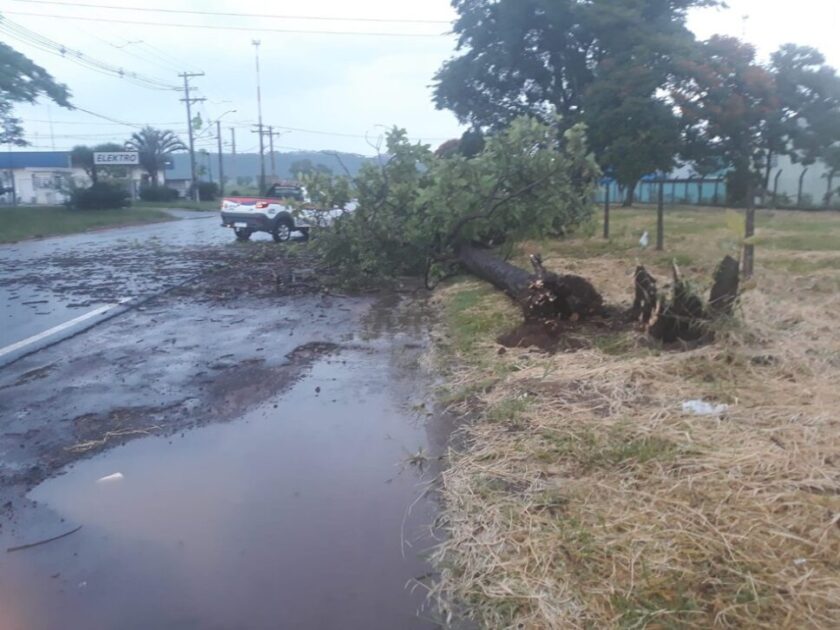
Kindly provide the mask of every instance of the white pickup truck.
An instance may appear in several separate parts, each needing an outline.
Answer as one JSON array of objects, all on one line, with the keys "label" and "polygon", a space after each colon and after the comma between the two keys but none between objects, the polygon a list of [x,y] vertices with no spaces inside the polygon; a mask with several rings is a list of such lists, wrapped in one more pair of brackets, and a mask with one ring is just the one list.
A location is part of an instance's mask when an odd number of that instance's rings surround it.
[{"label": "white pickup truck", "polygon": [[237,239],[244,241],[249,239],[255,231],[270,232],[275,242],[289,241],[294,232],[299,232],[303,239],[308,239],[310,229],[313,225],[312,217],[317,211],[313,209],[308,211],[306,207],[308,200],[305,188],[295,183],[279,183],[271,186],[264,197],[227,197],[222,200],[221,210],[222,226],[233,229]]}]

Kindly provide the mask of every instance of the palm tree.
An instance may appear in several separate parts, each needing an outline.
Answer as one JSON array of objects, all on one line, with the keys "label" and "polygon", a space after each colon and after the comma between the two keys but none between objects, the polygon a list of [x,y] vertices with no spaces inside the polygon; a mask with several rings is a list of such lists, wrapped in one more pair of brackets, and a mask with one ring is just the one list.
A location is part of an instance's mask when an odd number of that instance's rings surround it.
[{"label": "palm tree", "polygon": [[165,168],[166,159],[172,152],[187,150],[184,144],[172,131],[156,129],[148,126],[133,134],[131,138],[125,143],[126,148],[138,152],[140,165],[149,175],[151,185],[156,185],[158,181],[158,173]]}]

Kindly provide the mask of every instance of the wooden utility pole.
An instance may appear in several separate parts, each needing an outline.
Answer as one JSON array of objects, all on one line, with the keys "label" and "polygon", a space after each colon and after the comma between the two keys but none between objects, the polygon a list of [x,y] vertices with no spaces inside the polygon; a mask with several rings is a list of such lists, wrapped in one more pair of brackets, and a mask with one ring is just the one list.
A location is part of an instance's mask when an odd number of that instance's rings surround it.
[{"label": "wooden utility pole", "polygon": [[190,178],[193,197],[195,201],[199,201],[198,187],[196,184],[196,168],[194,144],[193,124],[191,112],[191,105],[194,103],[205,101],[205,98],[190,98],[190,90],[189,79],[193,77],[205,76],[203,72],[197,73],[184,72],[178,75],[184,79],[184,98],[179,100],[186,103],[186,108],[188,124],[189,151],[190,155]]},{"label": "wooden utility pole", "polygon": [[235,132],[235,128],[231,127],[230,129],[231,137],[231,148],[232,152],[231,169],[231,175],[232,181],[236,184],[237,171],[236,168],[236,147]]},{"label": "wooden utility pole", "polygon": [[605,199],[604,208],[604,220],[603,235],[604,239],[609,239],[610,219],[610,193],[611,183],[609,180],[606,185]]},{"label": "wooden utility pole", "polygon": [[662,178],[659,182],[657,213],[657,236],[656,249],[661,252],[664,248],[664,181]]},{"label": "wooden utility pole", "polygon": [[221,134],[221,125],[220,120],[216,120],[217,130],[218,156],[219,182],[220,196],[224,196],[224,182],[223,159],[223,150]]},{"label": "wooden utility pole", "polygon": [[745,224],[745,240],[743,264],[743,274],[745,278],[752,277],[754,270],[754,246],[752,239],[755,233],[755,213],[754,200],[755,192],[752,177],[747,186],[747,202]]},{"label": "wooden utility pole", "polygon": [[283,135],[279,132],[274,132],[272,126],[269,126],[267,134],[269,137],[269,141],[271,157],[271,167],[272,177],[276,182],[277,176],[275,160],[275,153],[273,141],[273,137]]}]

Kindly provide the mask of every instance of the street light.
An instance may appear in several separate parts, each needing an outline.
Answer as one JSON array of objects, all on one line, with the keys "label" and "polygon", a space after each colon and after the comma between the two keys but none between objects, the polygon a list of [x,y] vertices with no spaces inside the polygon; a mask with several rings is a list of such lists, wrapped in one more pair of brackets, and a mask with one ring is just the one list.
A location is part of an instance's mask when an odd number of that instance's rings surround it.
[{"label": "street light", "polygon": [[260,40],[254,39],[251,44],[255,47],[256,74],[257,86],[258,122],[259,146],[260,154],[260,187],[261,193],[265,188],[265,168],[264,149],[263,126],[261,104],[260,66],[259,55]]}]

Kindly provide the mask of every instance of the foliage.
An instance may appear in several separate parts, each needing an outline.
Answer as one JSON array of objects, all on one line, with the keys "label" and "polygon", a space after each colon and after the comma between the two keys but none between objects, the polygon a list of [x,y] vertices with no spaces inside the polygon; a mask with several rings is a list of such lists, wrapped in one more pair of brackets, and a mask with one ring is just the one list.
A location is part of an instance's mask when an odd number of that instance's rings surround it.
[{"label": "foliage", "polygon": [[80,210],[97,210],[123,208],[130,205],[130,195],[121,185],[115,182],[97,182],[86,188],[77,188],[72,190],[67,205],[72,208]]},{"label": "foliage", "polygon": [[4,43],[0,42],[0,105],[0,143],[23,146],[27,144],[23,137],[23,131],[19,119],[13,116],[13,107],[15,103],[35,103],[42,94],[62,107],[72,108],[69,101],[70,94],[66,86],[57,83],[47,71],[33,62],[28,58]]},{"label": "foliage", "polygon": [[425,145],[409,143],[404,130],[393,129],[387,136],[387,159],[381,158],[378,165],[366,164],[353,182],[332,178],[306,182],[312,196],[328,207],[353,197],[359,202],[356,211],[343,215],[318,242],[327,260],[352,274],[383,275],[419,274],[435,263],[447,264],[456,258],[459,246],[465,243],[486,244],[565,231],[587,219],[592,212],[591,199],[599,169],[586,149],[584,126],[575,126],[560,136],[557,128],[530,117],[515,120],[507,129],[488,138],[484,150],[471,159],[460,155],[439,158]]},{"label": "foliage", "polygon": [[179,194],[177,190],[165,186],[150,185],[140,187],[139,196],[142,201],[161,202],[173,201],[179,198]]},{"label": "foliage", "polygon": [[603,169],[610,171],[631,194],[640,175],[672,168],[678,149],[679,130],[676,115],[663,93],[676,71],[675,62],[692,46],[694,38],[685,25],[686,13],[691,7],[719,5],[715,0],[595,0],[587,3],[574,0],[455,0],[454,5],[459,14],[454,31],[460,36],[457,56],[445,63],[436,78],[435,97],[437,107],[451,109],[461,121],[479,128],[499,128],[522,113],[547,119],[557,111],[567,128],[582,120],[587,123],[592,147]]},{"label": "foliage", "polygon": [[683,79],[671,93],[682,114],[685,131],[685,157],[701,163],[717,157],[730,167],[727,187],[731,203],[743,205],[746,200],[749,181],[760,169],[767,154],[769,131],[768,121],[778,106],[774,78],[771,72],[756,62],[754,48],[731,37],[715,36],[700,44],[693,55],[681,62]]},{"label": "foliage", "polygon": [[77,145],[73,147],[70,153],[71,166],[78,168],[82,168],[91,180],[95,183],[98,181],[99,177],[103,175],[107,178],[118,179],[127,177],[129,172],[129,168],[125,166],[113,165],[109,166],[99,165],[94,170],[94,152],[120,152],[124,151],[124,147],[116,143],[103,143],[93,147],[89,147],[84,145]]},{"label": "foliage", "polygon": [[[202,181],[197,183],[197,185],[199,196],[199,201],[214,201],[219,195],[219,185],[215,182],[208,182]],[[191,186],[187,196],[190,198],[194,198],[193,191],[194,190]]]},{"label": "foliage", "polygon": [[293,176],[298,178],[315,173],[331,174],[332,170],[327,166],[319,163],[315,165],[310,159],[306,159],[296,160],[290,165],[289,169]]},{"label": "foliage", "polygon": [[158,173],[165,168],[167,157],[174,152],[188,150],[183,142],[171,131],[156,129],[148,126],[133,134],[131,138],[125,143],[125,148],[138,152],[140,164],[148,174],[152,184],[156,184],[158,180]]}]

